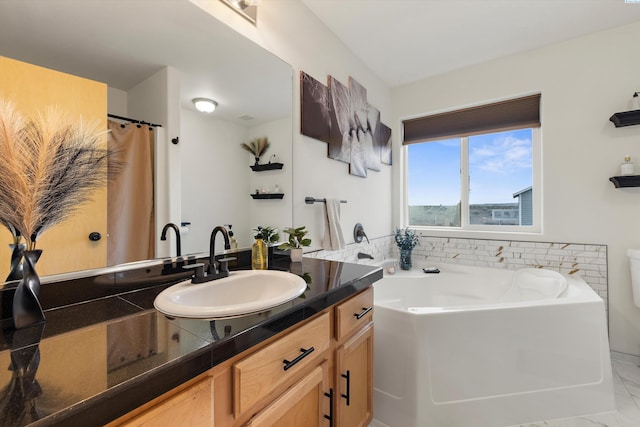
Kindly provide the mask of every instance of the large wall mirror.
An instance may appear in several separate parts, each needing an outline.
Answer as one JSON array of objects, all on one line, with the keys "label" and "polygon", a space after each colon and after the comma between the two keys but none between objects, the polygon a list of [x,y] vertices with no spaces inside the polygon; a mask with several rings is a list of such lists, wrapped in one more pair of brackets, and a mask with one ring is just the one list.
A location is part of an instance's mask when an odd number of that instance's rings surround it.
[{"label": "large wall mirror", "polygon": [[[133,0],[125,2],[91,2],[32,0],[9,0],[0,2],[0,56],[104,83],[108,86],[108,113],[163,125],[156,132],[156,188],[156,219],[153,258],[177,255],[173,232],[166,242],[159,241],[159,232],[165,223],[190,224],[181,228],[182,255],[209,252],[209,234],[215,226],[231,224],[239,248],[250,247],[257,225],[281,228],[290,226],[292,219],[292,130],[293,74],[292,67],[214,18],[187,0],[164,2]],[[239,146],[258,137],[267,137],[271,145],[261,159],[261,163],[283,163],[283,168],[254,173],[251,167],[254,157]],[[199,97],[213,98],[219,105],[213,113],[205,115],[195,110],[192,99]],[[43,235],[43,259],[50,253],[63,251],[67,242],[46,240]],[[45,265],[43,276],[82,270],[59,265]],[[6,249],[0,260],[0,280],[4,279],[10,265]],[[0,246],[7,249],[12,237],[4,228],[0,231]],[[285,193],[283,198],[254,198],[256,193]],[[108,244],[109,232],[104,238],[95,245]],[[99,267],[115,264],[105,260]]]}]

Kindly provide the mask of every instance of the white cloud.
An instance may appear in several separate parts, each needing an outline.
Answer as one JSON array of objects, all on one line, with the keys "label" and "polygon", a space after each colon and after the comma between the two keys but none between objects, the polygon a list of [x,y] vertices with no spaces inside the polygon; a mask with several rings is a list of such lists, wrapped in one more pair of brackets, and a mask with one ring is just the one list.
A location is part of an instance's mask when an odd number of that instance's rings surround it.
[{"label": "white cloud", "polygon": [[460,139],[458,138],[452,138],[454,139],[440,140],[434,142],[434,143],[447,147],[460,147]]},{"label": "white cloud", "polygon": [[469,163],[472,168],[478,168],[485,172],[507,174],[526,168],[531,168],[532,148],[531,140],[515,138],[511,135],[500,135],[488,143],[481,145],[470,144]]}]

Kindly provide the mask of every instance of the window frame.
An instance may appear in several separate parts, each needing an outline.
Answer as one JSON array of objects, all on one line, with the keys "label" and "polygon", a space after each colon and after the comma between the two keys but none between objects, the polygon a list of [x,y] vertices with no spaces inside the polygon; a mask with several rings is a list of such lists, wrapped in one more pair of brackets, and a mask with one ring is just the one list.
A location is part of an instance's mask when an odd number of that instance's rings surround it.
[{"label": "window frame", "polygon": [[[530,233],[541,234],[543,229],[542,204],[542,134],[541,127],[524,127],[520,129],[531,129],[532,155],[532,179],[533,225],[529,226],[470,224],[469,197],[469,187],[468,136],[460,136],[460,199],[461,211],[460,226],[436,226],[414,225],[409,224],[408,170],[409,160],[408,145],[402,145],[402,161],[403,165],[401,169],[402,177],[401,181],[402,189],[402,198],[401,211],[403,227],[409,227],[421,230],[437,231],[457,231],[508,233],[518,233],[525,234]],[[497,130],[489,133],[501,133]]]}]

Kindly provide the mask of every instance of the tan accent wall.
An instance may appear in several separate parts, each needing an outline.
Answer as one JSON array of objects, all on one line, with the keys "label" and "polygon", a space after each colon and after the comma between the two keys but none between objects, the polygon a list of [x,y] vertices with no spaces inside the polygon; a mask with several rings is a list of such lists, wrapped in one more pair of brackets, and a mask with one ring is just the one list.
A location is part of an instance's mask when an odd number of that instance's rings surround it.
[{"label": "tan accent wall", "polygon": [[[106,130],[107,116],[107,86],[108,85],[0,56],[0,97],[11,100],[23,114],[30,114],[49,105],[58,105],[72,114],[81,116],[86,120],[100,120]],[[38,241],[37,248],[43,249],[43,253],[37,265],[37,271],[41,276],[100,267],[104,267],[106,263],[107,235],[107,195],[106,188],[96,192],[91,202],[82,206],[74,216],[45,232]],[[9,271],[11,234],[3,227],[0,231],[0,282],[4,280]],[[87,238],[92,231],[98,231],[103,237],[99,242],[93,242]],[[106,147],[106,137],[103,142]]]}]

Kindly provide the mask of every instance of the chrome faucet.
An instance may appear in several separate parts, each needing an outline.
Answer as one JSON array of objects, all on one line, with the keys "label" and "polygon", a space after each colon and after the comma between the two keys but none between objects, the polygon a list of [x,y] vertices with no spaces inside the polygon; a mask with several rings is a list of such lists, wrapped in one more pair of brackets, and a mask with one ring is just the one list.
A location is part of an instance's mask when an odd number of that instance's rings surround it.
[{"label": "chrome faucet", "polygon": [[167,240],[167,230],[170,228],[174,230],[176,235],[176,248],[177,252],[176,256],[179,257],[181,256],[181,237],[179,229],[175,224],[171,223],[167,223],[163,228],[161,234],[160,240],[165,241]]},{"label": "chrome faucet", "polygon": [[224,277],[228,276],[228,272],[229,274],[227,263],[230,259],[226,258],[220,260],[222,265],[220,269],[218,267],[218,263],[215,259],[215,239],[218,232],[222,233],[224,240],[224,249],[227,250],[231,249],[229,237],[228,233],[225,227],[221,226],[216,226],[213,230],[210,237],[210,244],[209,265],[207,275],[214,275],[213,279]]}]

